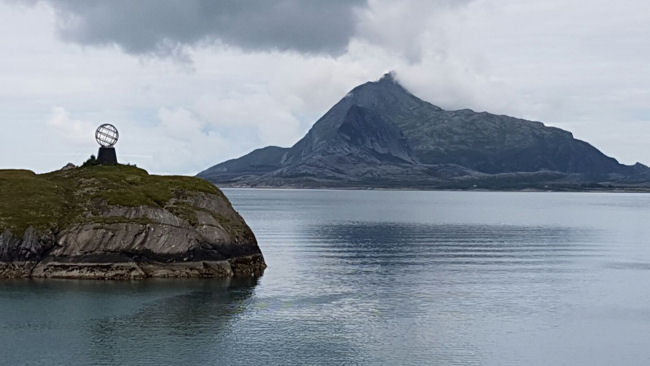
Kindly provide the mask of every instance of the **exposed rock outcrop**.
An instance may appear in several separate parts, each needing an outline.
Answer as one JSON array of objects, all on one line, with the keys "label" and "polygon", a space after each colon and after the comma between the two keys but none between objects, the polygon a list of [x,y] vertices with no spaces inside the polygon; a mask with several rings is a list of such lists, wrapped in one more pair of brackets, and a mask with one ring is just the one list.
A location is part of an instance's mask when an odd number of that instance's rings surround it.
[{"label": "exposed rock outcrop", "polygon": [[264,260],[253,233],[220,190],[211,184],[198,178],[153,176],[135,167],[117,166],[113,167],[90,167],[71,169],[40,175],[25,171],[0,171],[0,278],[46,277],[51,278],[118,279],[140,279],[150,277],[224,277],[261,275],[265,267]]}]

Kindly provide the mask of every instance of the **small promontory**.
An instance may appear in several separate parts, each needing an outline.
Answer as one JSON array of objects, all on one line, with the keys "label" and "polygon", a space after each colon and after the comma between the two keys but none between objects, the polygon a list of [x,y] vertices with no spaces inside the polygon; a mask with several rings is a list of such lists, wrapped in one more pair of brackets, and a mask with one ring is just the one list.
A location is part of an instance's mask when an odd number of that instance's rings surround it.
[{"label": "small promontory", "polygon": [[260,275],[266,266],[254,234],[221,191],[211,183],[195,177],[150,175],[144,170],[130,165],[74,167],[40,175],[27,170],[0,170],[0,278],[139,279],[153,277],[232,277]]}]

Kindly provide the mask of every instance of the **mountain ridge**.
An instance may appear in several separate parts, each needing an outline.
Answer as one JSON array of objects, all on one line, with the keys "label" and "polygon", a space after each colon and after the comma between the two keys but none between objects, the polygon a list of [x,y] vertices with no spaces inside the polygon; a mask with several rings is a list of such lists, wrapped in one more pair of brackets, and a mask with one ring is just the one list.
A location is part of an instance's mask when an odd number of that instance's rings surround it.
[{"label": "mountain ridge", "polygon": [[256,150],[237,159],[232,159],[207,169],[197,175],[223,186],[254,186],[402,188],[463,188],[511,189],[530,188],[555,189],[581,189],[587,186],[619,187],[646,186],[650,176],[650,169],[640,163],[630,166],[621,164],[615,159],[607,156],[588,143],[574,138],[571,132],[539,122],[465,109],[447,111],[410,93],[395,78],[393,73],[387,73],[379,80],[362,84],[354,88],[326,112],[298,142],[287,148],[271,146]]}]

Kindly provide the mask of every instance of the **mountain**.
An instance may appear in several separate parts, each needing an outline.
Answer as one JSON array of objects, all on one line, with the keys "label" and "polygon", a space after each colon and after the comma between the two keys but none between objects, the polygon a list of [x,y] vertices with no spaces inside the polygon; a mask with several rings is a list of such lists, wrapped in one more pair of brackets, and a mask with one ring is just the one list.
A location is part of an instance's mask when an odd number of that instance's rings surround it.
[{"label": "mountain", "polygon": [[0,170],[0,278],[15,278],[42,277],[93,279],[136,279],[153,277],[249,277],[261,274],[265,267],[264,259],[252,231],[219,189],[204,180],[193,177],[149,175],[146,171],[131,166],[116,165],[112,166],[68,166],[63,170],[40,175],[26,170]]},{"label": "mountain", "polygon": [[379,80],[357,86],[320,118],[303,138],[290,148],[271,146],[256,150],[242,157],[218,164],[198,174],[211,182],[226,186],[357,187],[418,188],[466,188],[511,189],[531,188],[564,189],[645,187],[650,179],[650,169],[639,163],[633,166],[622,165],[586,142],[574,138],[570,132],[536,122],[466,109],[447,111],[415,96],[399,84],[391,72]]}]

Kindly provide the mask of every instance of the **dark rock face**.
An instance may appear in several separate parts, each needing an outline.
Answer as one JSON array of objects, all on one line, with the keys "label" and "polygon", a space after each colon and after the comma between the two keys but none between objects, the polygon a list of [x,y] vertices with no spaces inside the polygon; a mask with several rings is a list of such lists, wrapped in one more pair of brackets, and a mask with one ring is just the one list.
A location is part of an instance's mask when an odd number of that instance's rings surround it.
[{"label": "dark rock face", "polygon": [[[20,238],[7,231],[0,235],[0,277],[8,278],[39,277],[96,279],[137,279],[151,277],[226,277],[260,275],[266,266],[254,236],[237,214],[213,196],[203,194],[191,198],[196,207],[204,207],[197,210],[197,223],[191,224],[163,208],[141,207],[107,207],[97,215],[110,222],[113,217],[116,222],[106,223],[93,222],[74,224],[58,232],[43,232],[29,227]],[[215,219],[211,212],[229,216],[240,232],[234,233]]]},{"label": "dark rock face", "polygon": [[[140,169],[127,167],[97,167],[93,168],[79,168],[47,174],[42,176],[0,171],[0,188],[11,189],[12,179],[32,179],[34,190],[44,186],[42,179],[66,187],[64,204],[68,210],[62,214],[49,214],[56,211],[55,199],[39,202],[35,205],[18,199],[10,205],[4,202],[0,211],[0,278],[22,278],[139,279],[153,277],[247,277],[261,275],[266,266],[253,232],[218,189],[204,181],[196,181],[189,177],[168,177],[150,176]],[[115,197],[124,204],[101,196],[103,190],[119,190]],[[17,226],[14,212],[29,212]],[[103,181],[92,170],[102,169]],[[37,222],[37,217],[47,217],[47,222]],[[124,195],[134,194],[130,201],[124,200]],[[149,197],[156,197],[156,202],[146,203]],[[140,188],[141,196],[135,196],[135,191]],[[185,185],[175,183],[182,178]],[[110,175],[113,170],[122,174]],[[20,193],[32,192],[30,188]],[[151,188],[157,184],[158,190]]]},{"label": "dark rock face", "polygon": [[401,86],[390,73],[378,81],[366,83],[355,88],[318,120],[309,132],[291,148],[269,147],[257,150],[243,157],[222,163],[203,171],[198,175],[216,183],[236,186],[361,187],[449,188],[465,188],[477,186],[485,188],[534,188],[538,187],[575,188],[593,184],[620,185],[645,185],[650,178],[649,169],[641,164],[626,166],[607,156],[586,142],[574,138],[570,132],[535,122],[483,112],[479,113],[469,110],[446,111],[414,96]]}]

